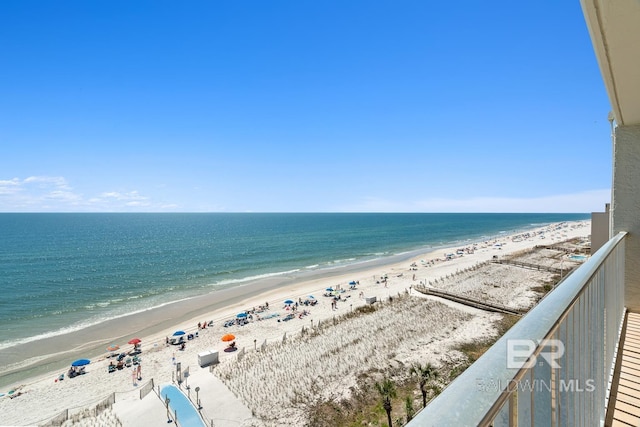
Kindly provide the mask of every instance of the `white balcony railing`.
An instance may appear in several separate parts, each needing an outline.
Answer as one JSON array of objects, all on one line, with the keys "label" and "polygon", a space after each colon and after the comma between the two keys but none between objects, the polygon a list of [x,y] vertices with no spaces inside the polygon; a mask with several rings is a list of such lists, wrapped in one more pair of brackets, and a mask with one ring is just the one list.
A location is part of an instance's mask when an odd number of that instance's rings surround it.
[{"label": "white balcony railing", "polygon": [[608,242],[519,321],[482,356],[455,380],[407,425],[412,427],[433,425],[442,426],[553,426],[576,425],[600,426],[604,424],[617,348],[624,314],[624,285],[625,233],[620,233]]}]

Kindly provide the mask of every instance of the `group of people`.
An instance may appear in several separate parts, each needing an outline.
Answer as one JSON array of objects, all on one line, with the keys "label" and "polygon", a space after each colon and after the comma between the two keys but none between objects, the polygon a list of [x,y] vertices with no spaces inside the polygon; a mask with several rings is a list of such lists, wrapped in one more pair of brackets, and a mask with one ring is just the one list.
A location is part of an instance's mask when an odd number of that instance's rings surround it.
[{"label": "group of people", "polygon": [[[336,294],[338,295],[333,296],[332,303],[332,310],[336,310],[338,309],[337,305],[339,301],[346,301],[349,297],[350,299],[351,295],[348,295],[343,298],[342,298],[341,294]],[[365,296],[364,295],[361,291],[361,297]]]},{"label": "group of people", "polygon": [[296,303],[296,307],[299,303],[299,305],[311,306],[315,306],[316,305],[318,301],[314,298],[313,299],[309,298],[308,298],[303,301],[302,298],[299,298],[298,303]]},{"label": "group of people", "polygon": [[133,358],[126,358],[127,354],[123,353],[117,356],[117,364],[111,361],[108,367],[108,372],[111,373],[117,370],[121,370],[127,367],[136,366],[140,366],[141,362],[141,358],[137,355],[141,353],[141,351],[139,348],[134,351],[130,352],[129,355],[133,355]]},{"label": "group of people", "polygon": [[[257,309],[255,306],[250,309],[243,311],[241,316],[225,321],[223,325],[224,327],[237,326],[243,326],[248,324],[255,319],[256,320],[262,320],[260,314],[264,313],[264,312],[269,310],[269,303],[266,301],[264,305],[259,305]],[[268,319],[271,316],[267,316]]]},{"label": "group of people", "polygon": [[213,327],[213,320],[212,320],[208,322],[206,320],[202,322],[199,322],[197,325],[198,330],[202,329],[206,329],[207,326],[211,327],[212,325]]},{"label": "group of people", "polygon": [[83,366],[80,367],[72,366],[67,373],[67,375],[69,378],[73,378],[76,376],[80,375],[85,374],[85,367]]}]

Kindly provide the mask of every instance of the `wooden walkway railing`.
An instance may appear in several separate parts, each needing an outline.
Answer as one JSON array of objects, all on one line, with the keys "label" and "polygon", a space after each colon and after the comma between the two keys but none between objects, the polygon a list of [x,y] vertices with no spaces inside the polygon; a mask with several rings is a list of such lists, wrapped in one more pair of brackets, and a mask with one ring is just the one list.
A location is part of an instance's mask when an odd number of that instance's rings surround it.
[{"label": "wooden walkway railing", "polygon": [[559,274],[566,273],[569,269],[564,269],[536,264],[521,261],[505,259],[495,259],[491,261],[493,263],[511,265],[536,270],[543,271],[547,271],[552,273]]},{"label": "wooden walkway railing", "polygon": [[521,316],[527,311],[525,310],[520,310],[498,304],[491,303],[448,292],[426,287],[423,285],[418,285],[413,288],[426,295],[431,295],[439,297],[473,307],[483,310],[488,311]]}]

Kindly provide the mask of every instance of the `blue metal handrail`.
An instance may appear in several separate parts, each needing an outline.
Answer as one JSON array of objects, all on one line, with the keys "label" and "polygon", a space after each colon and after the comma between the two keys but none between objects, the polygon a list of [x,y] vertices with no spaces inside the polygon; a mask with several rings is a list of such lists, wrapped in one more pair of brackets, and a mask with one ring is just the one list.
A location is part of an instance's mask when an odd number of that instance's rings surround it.
[{"label": "blue metal handrail", "polygon": [[[603,425],[617,347],[624,314],[624,239],[627,233],[620,233],[609,241],[549,294],[413,419],[407,426],[463,426],[486,425],[498,426],[535,425],[547,426],[564,425]],[[528,359],[521,357],[524,349],[529,351],[531,364],[520,365]]]}]

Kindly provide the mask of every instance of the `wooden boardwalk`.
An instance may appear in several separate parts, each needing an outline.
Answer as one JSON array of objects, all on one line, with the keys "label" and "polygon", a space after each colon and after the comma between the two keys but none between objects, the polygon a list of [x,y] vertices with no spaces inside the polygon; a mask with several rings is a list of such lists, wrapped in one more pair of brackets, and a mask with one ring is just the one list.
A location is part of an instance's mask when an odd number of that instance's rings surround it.
[{"label": "wooden boardwalk", "polygon": [[423,294],[435,296],[446,299],[483,310],[488,311],[521,316],[527,311],[514,309],[503,305],[490,303],[485,301],[482,301],[464,296],[427,287],[418,285],[413,288]]},{"label": "wooden boardwalk", "polygon": [[541,271],[546,271],[557,274],[566,274],[570,269],[564,269],[536,264],[519,261],[515,260],[505,259],[495,259],[491,261],[493,263],[511,265],[524,268]]},{"label": "wooden boardwalk", "polygon": [[619,353],[610,398],[606,426],[619,427],[640,426],[640,313],[628,313],[623,338],[620,343]]}]

